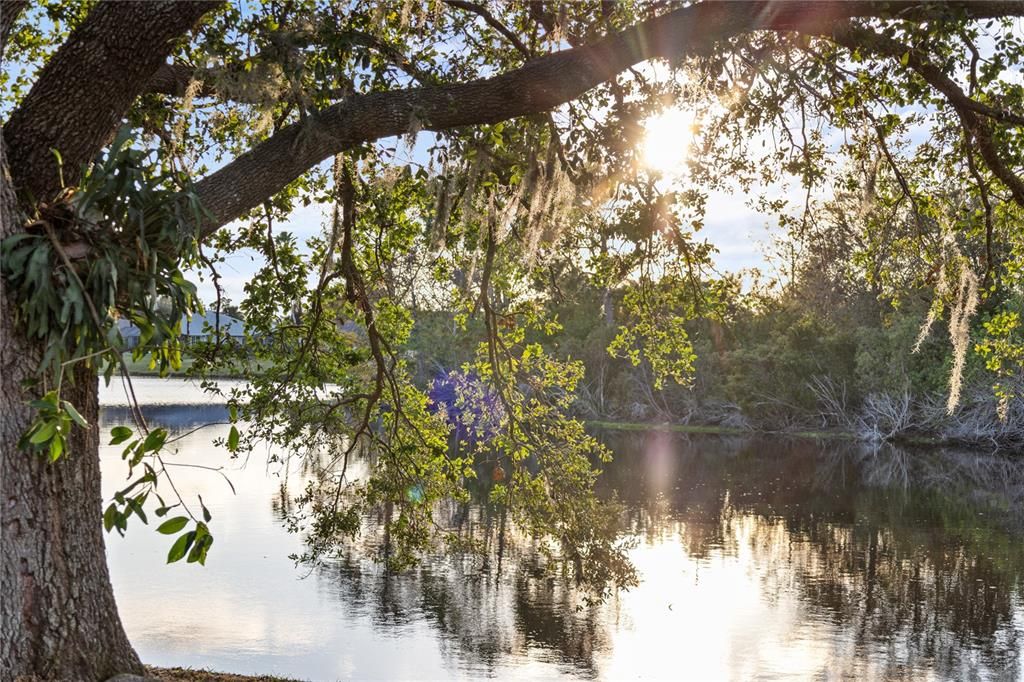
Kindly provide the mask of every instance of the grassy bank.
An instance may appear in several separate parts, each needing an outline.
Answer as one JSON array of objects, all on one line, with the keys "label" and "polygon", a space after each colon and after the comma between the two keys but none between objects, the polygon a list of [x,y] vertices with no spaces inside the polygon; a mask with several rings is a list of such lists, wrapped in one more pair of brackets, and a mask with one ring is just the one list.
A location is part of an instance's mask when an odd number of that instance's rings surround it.
[{"label": "grassy bank", "polygon": [[[128,370],[132,376],[159,376],[158,370],[150,367],[149,357],[145,357],[138,360],[134,360],[130,352],[123,353],[123,360]],[[194,360],[189,357],[183,357],[180,370],[170,372],[169,376],[182,376],[192,367]]]},{"label": "grassy bank", "polygon": [[[156,368],[151,368],[148,356],[138,360],[134,360],[130,352],[123,353],[123,359],[127,368],[132,376],[159,376],[159,372]],[[182,357],[181,369],[169,372],[167,376],[174,377],[185,377],[194,364],[194,359],[186,355]],[[239,374],[221,373],[214,373],[209,375],[212,378],[228,379],[233,378],[241,378]],[[260,362],[257,366],[262,372],[270,364]]]},{"label": "grassy bank", "polygon": [[586,423],[591,426],[609,430],[632,431],[666,431],[695,434],[755,436],[760,435],[783,435],[799,437],[825,439],[855,440],[854,434],[848,432],[823,430],[819,431],[785,431],[762,429],[747,429],[710,425],[675,424],[666,422],[659,423],[623,422],[593,420]]}]

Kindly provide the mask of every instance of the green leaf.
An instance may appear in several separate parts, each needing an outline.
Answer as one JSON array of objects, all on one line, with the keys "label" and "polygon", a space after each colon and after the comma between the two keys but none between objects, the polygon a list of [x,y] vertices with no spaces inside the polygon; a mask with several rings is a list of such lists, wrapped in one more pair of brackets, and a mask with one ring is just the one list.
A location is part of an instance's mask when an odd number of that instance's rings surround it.
[{"label": "green leaf", "polygon": [[205,563],[206,554],[209,546],[212,542],[212,536],[206,534],[198,538],[188,556],[187,561],[189,563],[199,562],[201,564]]},{"label": "green leaf", "polygon": [[88,423],[69,401],[63,400],[62,404],[65,410],[75,423],[82,428],[88,428]]},{"label": "green leaf", "polygon": [[240,435],[236,427],[232,426],[228,436],[227,445],[228,449],[233,452],[237,451],[239,447],[239,443]]},{"label": "green leaf", "polygon": [[59,459],[63,453],[65,448],[64,438],[58,434],[50,441],[49,454],[49,461],[53,462]]},{"label": "green leaf", "polygon": [[144,524],[148,524],[148,520],[143,508],[143,506],[145,499],[145,495],[142,495],[136,498],[129,498],[126,502],[129,509],[137,515]]},{"label": "green leaf", "polygon": [[161,428],[160,429],[156,429],[149,433],[143,444],[143,451],[158,451],[163,445],[167,436],[167,431]]},{"label": "green leaf", "polygon": [[111,445],[117,445],[131,438],[133,433],[130,428],[123,426],[116,426],[111,431],[112,440],[110,442]]},{"label": "green leaf", "polygon": [[205,505],[200,494],[199,499],[205,523],[206,522],[210,522],[212,515],[208,509]]},{"label": "green leaf", "polygon": [[196,535],[195,531],[191,531],[180,536],[172,546],[168,554],[167,563],[173,563],[179,561],[186,555],[194,540]]},{"label": "green leaf", "polygon": [[56,432],[56,422],[50,421],[42,424],[30,438],[30,443],[37,445],[50,440]]},{"label": "green leaf", "polygon": [[104,528],[108,532],[114,527],[118,514],[117,506],[112,502],[104,512],[103,518]]},{"label": "green leaf", "polygon": [[201,565],[205,565],[205,562],[209,549],[212,545],[214,539],[212,535],[207,535],[204,539],[203,548],[199,557],[198,561]]},{"label": "green leaf", "polygon": [[178,516],[165,521],[156,529],[159,533],[168,535],[180,532],[188,523],[188,518],[184,516]]}]

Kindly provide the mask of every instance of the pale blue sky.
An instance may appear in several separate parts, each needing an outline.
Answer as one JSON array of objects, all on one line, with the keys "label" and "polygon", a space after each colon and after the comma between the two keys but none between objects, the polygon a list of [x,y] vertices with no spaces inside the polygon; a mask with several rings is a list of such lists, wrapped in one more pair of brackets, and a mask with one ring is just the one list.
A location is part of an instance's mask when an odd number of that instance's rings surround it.
[{"label": "pale blue sky", "polygon": [[[772,218],[758,213],[746,205],[746,195],[715,193],[709,197],[706,226],[699,236],[707,239],[717,247],[719,252],[715,257],[716,268],[722,272],[735,272],[749,268],[759,268],[766,272],[770,269],[764,258],[764,246],[770,242],[771,236],[768,226]],[[259,256],[250,250],[230,255],[218,268],[224,294],[235,303],[242,301],[244,285],[260,267]],[[329,217],[330,207],[311,203],[310,206],[297,208],[288,221],[275,224],[275,231],[290,231],[302,242],[321,233]],[[201,298],[208,303],[214,298],[212,286],[207,282],[197,282],[200,286]]]}]

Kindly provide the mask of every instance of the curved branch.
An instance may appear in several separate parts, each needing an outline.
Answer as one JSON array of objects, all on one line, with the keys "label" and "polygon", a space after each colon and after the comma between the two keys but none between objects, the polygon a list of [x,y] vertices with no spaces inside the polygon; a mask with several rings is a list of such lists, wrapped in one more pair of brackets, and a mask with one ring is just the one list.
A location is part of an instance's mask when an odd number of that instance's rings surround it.
[{"label": "curved branch", "polygon": [[38,198],[49,197],[61,188],[61,171],[52,150],[58,151],[63,161],[63,180],[71,185],[77,184],[82,169],[111,140],[132,103],[170,52],[174,41],[191,30],[202,15],[221,4],[212,0],[152,0],[148,2],[101,2],[72,33],[42,70],[31,90],[3,128],[12,179],[17,191]]},{"label": "curved branch", "polygon": [[1024,182],[1002,159],[992,138],[992,131],[989,121],[1024,125],[1024,116],[1006,111],[998,110],[969,97],[958,84],[939,68],[930,62],[921,51],[867,28],[856,26],[849,22],[839,22],[828,32],[816,32],[849,49],[860,49],[870,51],[882,56],[898,60],[905,59],[907,66],[919,75],[927,83],[944,95],[959,117],[967,135],[973,138],[980,155],[993,174],[1005,184],[1018,205],[1024,206]]},{"label": "curved branch", "polygon": [[1024,116],[1008,110],[995,108],[972,98],[954,81],[938,67],[928,61],[922,52],[905,44],[876,32],[845,22],[826,36],[838,44],[851,49],[864,48],[887,57],[899,59],[906,54],[908,66],[916,72],[933,87],[944,95],[953,107],[970,111],[1002,123],[1024,125]]},{"label": "curved branch", "polygon": [[483,6],[467,0],[443,0],[444,3],[450,6],[462,9],[477,15],[513,45],[520,54],[527,58],[531,57],[532,53],[516,34],[508,28]]},{"label": "curved branch", "polygon": [[[530,60],[522,67],[495,77],[452,85],[355,95],[308,117],[305,121],[288,126],[196,185],[200,200],[211,216],[201,230],[205,236],[261,203],[312,167],[335,154],[378,139],[420,129],[443,130],[468,125],[493,123],[529,114],[548,111],[579,96],[634,64],[653,58],[673,59],[709,53],[718,41],[756,30],[826,32],[843,20],[855,17],[911,17],[930,6],[927,2],[821,1],[781,2],[759,1],[697,4],[672,11],[590,44]],[[951,2],[943,6],[956,8],[969,18],[1024,14],[1024,2],[998,0],[991,2]]]}]

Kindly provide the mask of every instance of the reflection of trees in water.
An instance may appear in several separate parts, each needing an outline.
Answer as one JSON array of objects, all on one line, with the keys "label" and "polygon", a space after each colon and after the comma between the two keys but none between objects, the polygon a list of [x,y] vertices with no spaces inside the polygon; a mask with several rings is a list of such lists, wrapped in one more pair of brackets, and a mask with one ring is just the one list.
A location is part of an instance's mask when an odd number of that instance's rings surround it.
[{"label": "reflection of trees in water", "polygon": [[[460,661],[493,673],[510,660],[535,654],[565,666],[576,674],[595,675],[594,651],[607,643],[607,634],[599,628],[594,609],[578,610],[580,595],[562,580],[551,576],[540,542],[517,530],[499,505],[486,504],[490,486],[473,491],[473,503],[447,501],[437,504],[435,519],[452,534],[453,545],[466,551],[453,551],[443,546],[424,558],[416,568],[398,573],[388,572],[384,562],[389,552],[388,527],[397,515],[395,508],[382,504],[364,513],[359,534],[340,554],[317,569],[318,583],[347,609],[365,616],[386,635],[394,635],[425,620],[441,634],[442,655],[457,662],[450,667],[458,670]],[[319,469],[315,466],[297,471],[292,481],[284,481],[271,502],[274,515],[284,523],[294,509],[293,498]],[[376,460],[370,453],[362,453],[348,464],[350,480],[365,477]],[[314,455],[302,461],[318,461]]]},{"label": "reflection of trees in water", "polygon": [[[626,505],[626,523],[645,542],[679,537],[692,560],[740,556],[760,582],[761,598],[770,604],[795,595],[801,608],[800,622],[813,628],[819,645],[831,648],[830,673],[855,677],[913,677],[927,670],[947,678],[1016,675],[1024,642],[1013,621],[1021,609],[1024,551],[1020,541],[1020,503],[1024,501],[1024,464],[1001,458],[945,451],[866,450],[850,445],[822,447],[811,442],[700,438],[691,442],[665,433],[612,439],[617,456],[600,481],[605,493],[614,491]],[[387,509],[379,508],[366,515],[360,537],[336,561],[319,569],[320,584],[346,607],[367,616],[388,635],[426,622],[440,633],[442,652],[458,670],[466,664],[491,673],[528,656],[557,662],[577,674],[597,676],[603,652],[615,645],[613,608],[581,608],[580,595],[558,577],[550,577],[540,545],[505,522],[498,506],[450,502],[436,515],[471,552],[459,553],[439,549],[414,570],[390,575],[378,560],[385,554]],[[288,489],[283,488],[274,508],[280,513],[288,510]]]},{"label": "reflection of trees in water", "polygon": [[[868,451],[853,447],[822,449],[811,444],[751,442],[741,448],[707,439],[693,446],[677,440],[669,472],[663,461],[664,435],[649,435],[626,446],[635,465],[611,469],[608,484],[632,504],[631,525],[650,538],[675,525],[691,557],[737,556],[740,544],[749,549],[767,599],[795,587],[813,616],[834,624],[853,644],[855,655],[843,657],[852,672],[867,673],[865,666],[882,665],[871,673],[899,677],[924,666],[952,679],[984,668],[998,675],[1016,675],[1024,642],[1014,623],[1015,612],[1020,612],[1024,548],[1017,533],[1024,480],[1024,465],[1006,458],[948,451],[908,452],[892,449]],[[654,490],[662,492],[659,505],[649,503]]]},{"label": "reflection of trees in water", "polygon": [[441,633],[442,655],[494,673],[509,659],[522,658],[541,649],[544,657],[566,666],[576,673],[595,674],[594,651],[607,645],[607,634],[598,621],[596,608],[577,610],[579,596],[561,580],[548,576],[538,548],[527,538],[519,536],[505,545],[499,571],[497,560],[497,524],[488,524],[479,507],[469,511],[466,525],[476,524],[478,536],[491,535],[490,559],[478,554],[453,554],[441,552],[428,557],[415,569],[397,574],[390,573],[364,550],[373,543],[362,542],[362,547],[352,547],[319,572],[321,583],[347,607],[367,615],[382,630],[391,631],[395,625],[408,625],[423,618]]},{"label": "reflection of trees in water", "polygon": [[[945,677],[958,679],[963,671],[983,667],[1003,673],[1016,669],[1022,639],[1013,626],[1014,609],[1020,606],[1015,576],[1001,575],[989,558],[954,543],[928,538],[926,532],[906,533],[896,529],[881,529],[870,523],[853,527],[808,519],[801,521],[773,519],[736,512],[723,518],[723,534],[748,542],[767,596],[795,588],[813,615],[833,623],[853,643],[860,662],[850,661],[854,666],[881,664],[887,676],[921,667],[934,668]],[[884,655],[879,655],[879,645],[893,647]]]},{"label": "reflection of trees in water", "polygon": [[[166,428],[171,435],[179,435],[183,433],[208,424],[222,424],[228,422],[228,408],[224,405],[171,405],[148,404],[139,406],[147,422]],[[102,406],[100,420],[103,429],[113,425],[125,425],[134,426],[134,417],[131,409],[127,406]]]}]

